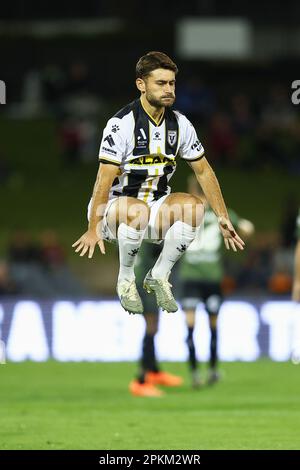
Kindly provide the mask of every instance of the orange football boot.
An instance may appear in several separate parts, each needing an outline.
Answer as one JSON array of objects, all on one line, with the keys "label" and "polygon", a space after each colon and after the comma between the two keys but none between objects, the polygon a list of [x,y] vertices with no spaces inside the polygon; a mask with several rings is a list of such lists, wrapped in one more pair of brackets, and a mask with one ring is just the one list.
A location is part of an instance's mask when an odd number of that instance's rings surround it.
[{"label": "orange football boot", "polygon": [[160,390],[152,384],[145,382],[146,383],[141,383],[137,380],[133,380],[129,385],[129,389],[132,395],[136,396],[149,397],[160,397],[164,395],[164,392]]},{"label": "orange football boot", "polygon": [[166,386],[173,387],[179,386],[183,384],[183,380],[181,377],[162,371],[158,371],[160,372],[147,372],[145,378],[145,379],[148,384],[157,385],[162,385]]}]

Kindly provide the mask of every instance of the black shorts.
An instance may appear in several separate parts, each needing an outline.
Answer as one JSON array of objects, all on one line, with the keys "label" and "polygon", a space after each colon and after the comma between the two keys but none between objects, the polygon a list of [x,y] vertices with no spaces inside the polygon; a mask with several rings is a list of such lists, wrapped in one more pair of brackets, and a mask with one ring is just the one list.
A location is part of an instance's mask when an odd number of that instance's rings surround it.
[{"label": "black shorts", "polygon": [[220,308],[223,300],[220,282],[197,281],[193,280],[190,281],[184,281],[182,285],[181,292],[181,305],[184,310],[192,309],[196,309],[199,302],[203,302],[206,310],[210,314],[218,314]]}]

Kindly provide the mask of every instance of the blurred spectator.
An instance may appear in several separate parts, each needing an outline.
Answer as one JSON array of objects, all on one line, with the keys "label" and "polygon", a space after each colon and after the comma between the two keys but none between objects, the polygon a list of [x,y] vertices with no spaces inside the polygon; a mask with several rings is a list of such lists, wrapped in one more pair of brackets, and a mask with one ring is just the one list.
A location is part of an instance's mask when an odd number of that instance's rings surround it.
[{"label": "blurred spectator", "polygon": [[86,292],[67,266],[66,256],[63,249],[58,240],[57,234],[52,230],[47,230],[41,234],[41,244],[34,243],[29,237],[26,231],[19,230],[12,234],[8,249],[8,255],[10,274],[12,282],[15,287],[13,291],[25,296],[32,296],[42,298],[52,298],[65,296],[74,297],[86,295]]},{"label": "blurred spectator", "polygon": [[45,103],[46,101],[47,109],[54,113],[55,116],[59,116],[61,112],[61,102],[65,91],[66,81],[65,77],[63,72],[59,66],[55,64],[48,64],[43,70],[42,74],[43,96]]},{"label": "blurred spectator", "polygon": [[63,163],[67,166],[72,166],[78,163],[80,158],[81,137],[79,128],[78,121],[75,117],[67,117],[61,124],[58,130]]},{"label": "blurred spectator", "polygon": [[291,293],[292,285],[292,276],[287,273],[283,271],[284,272],[278,272],[272,275],[269,281],[268,286],[269,291],[273,294],[282,296],[283,295],[287,295]]},{"label": "blurred spectator", "polygon": [[176,101],[176,106],[182,113],[187,114],[190,120],[196,125],[200,125],[206,122],[210,117],[215,109],[215,98],[211,90],[207,87],[204,84],[197,76],[192,76],[178,89]]},{"label": "blurred spectator", "polygon": [[41,233],[40,239],[41,241],[41,259],[44,266],[44,275],[46,276],[48,284],[50,285],[55,292],[55,296],[82,296],[86,295],[86,292],[70,270],[67,264],[65,252],[59,241],[57,233],[53,229],[49,229]]},{"label": "blurred spectator", "polygon": [[273,167],[275,165],[289,171],[291,165],[291,160],[293,156],[293,146],[291,140],[292,135],[294,131],[297,120],[296,108],[292,104],[288,92],[288,88],[280,85],[272,85],[267,103],[261,107],[261,120],[258,122],[257,127],[258,153],[263,164]]},{"label": "blurred spectator", "polygon": [[58,129],[60,145],[62,154],[62,159],[65,165],[71,167],[81,162],[94,162],[98,147],[99,141],[98,143],[99,138],[98,129],[94,120],[87,117],[79,118],[75,116],[69,116],[61,123]]},{"label": "blurred spectator", "polygon": [[28,233],[24,230],[20,229],[15,231],[12,235],[11,240],[9,244],[8,251],[9,261],[13,263],[22,263],[41,262],[41,257],[40,250],[37,244],[33,243],[30,239]]},{"label": "blurred spectator", "polygon": [[272,130],[277,130],[284,131],[282,130],[290,131],[295,122],[297,117],[295,107],[292,103],[290,97],[289,92],[289,88],[281,85],[273,85],[271,88],[268,100],[266,104],[262,110],[262,125]]},{"label": "blurred spectator", "polygon": [[87,64],[81,61],[73,62],[70,67],[68,81],[67,80],[65,91],[67,95],[77,95],[82,94],[91,93],[91,87],[89,71]]},{"label": "blurred spectator", "polygon": [[45,231],[41,235],[41,249],[40,247],[41,255],[41,260],[47,268],[55,268],[64,265],[66,262],[66,258],[65,253],[63,249],[58,240],[58,237],[55,231],[50,229]]},{"label": "blurred spectator", "polygon": [[296,232],[295,221],[297,217],[299,207],[297,198],[294,194],[290,194],[283,204],[281,220],[281,224],[279,228],[279,243],[273,253],[272,266],[272,273],[268,285],[269,291],[275,294],[282,295],[290,294],[292,287],[292,280],[294,265],[294,248],[297,239]]},{"label": "blurred spectator", "polygon": [[244,289],[250,290],[252,289],[265,290],[268,285],[269,279],[272,274],[272,261],[273,247],[266,242],[262,241],[263,242],[257,242],[256,246],[249,249],[239,269],[239,272],[237,276],[238,280],[238,287]]},{"label": "blurred spectator", "polygon": [[296,302],[300,302],[300,210],[299,208],[299,213],[296,221],[297,241],[295,248],[294,255],[294,264],[293,277],[292,296],[292,300]]},{"label": "blurred spectator", "polygon": [[215,162],[224,165],[234,165],[236,158],[236,151],[237,139],[232,126],[231,121],[229,117],[226,113],[221,112],[217,112],[212,116],[210,123],[210,127],[208,133],[209,146],[211,154]]},{"label": "blurred spectator", "polygon": [[254,117],[250,108],[249,99],[246,94],[240,93],[233,96],[231,103],[232,120],[233,128],[237,135],[242,136],[246,134],[247,135],[253,131],[255,126]]},{"label": "blurred spectator", "polygon": [[40,71],[35,69],[30,69],[25,75],[22,86],[21,97],[21,101],[20,106],[16,106],[15,112],[18,117],[32,118],[38,116],[42,113],[43,109],[43,103],[42,80]]},{"label": "blurred spectator", "polygon": [[8,257],[11,276],[20,294],[27,296],[46,297],[52,297],[55,293],[45,277],[41,265],[41,253],[38,245],[31,240],[27,232],[23,230],[18,230],[12,234],[8,249]]},{"label": "blurred spectator", "polygon": [[10,276],[8,266],[6,262],[2,260],[0,260],[0,296],[5,296],[14,295],[18,293],[17,287],[16,286]]},{"label": "blurred spectator", "polygon": [[87,118],[81,118],[78,124],[79,128],[79,133],[81,138],[80,153],[80,160],[85,163],[91,162],[95,162],[95,155],[97,155],[98,148],[99,144],[99,129],[96,124],[95,120]]},{"label": "blurred spectator", "polygon": [[71,64],[69,70],[64,91],[63,102],[63,108],[65,113],[77,119],[82,119],[95,120],[103,103],[98,94],[95,93],[93,85],[92,79],[88,65],[82,61],[78,61]]},{"label": "blurred spectator", "polygon": [[299,200],[295,194],[290,194],[284,202],[282,212],[280,229],[281,237],[281,246],[284,248],[290,248],[293,250],[297,239],[295,225],[295,221],[297,217],[299,209]]},{"label": "blurred spectator", "polygon": [[9,180],[12,175],[12,171],[10,165],[6,156],[2,150],[0,148],[0,183],[1,185],[5,185]]}]

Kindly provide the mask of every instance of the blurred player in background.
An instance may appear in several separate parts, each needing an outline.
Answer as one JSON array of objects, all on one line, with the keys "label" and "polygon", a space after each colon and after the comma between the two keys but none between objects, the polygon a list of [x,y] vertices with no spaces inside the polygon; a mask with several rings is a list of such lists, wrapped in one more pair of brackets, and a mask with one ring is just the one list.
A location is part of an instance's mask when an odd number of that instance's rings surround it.
[{"label": "blurred player in background", "polygon": [[[222,260],[223,254],[222,238],[218,226],[217,218],[209,206],[201,189],[194,176],[190,176],[188,184],[189,193],[201,197],[205,205],[205,211],[204,224],[180,261],[178,272],[178,277],[180,281],[181,304],[186,316],[188,331],[187,343],[189,352],[189,361],[192,377],[192,383],[194,387],[200,387],[204,382],[199,374],[194,339],[194,332],[197,306],[202,300],[209,317],[209,324],[211,336],[210,341],[210,352],[208,384],[216,382],[219,378],[217,367],[218,360],[217,355],[217,317],[223,299],[222,296],[221,283],[224,273]],[[241,236],[247,238],[254,233],[254,225],[249,221],[241,218],[229,208],[229,218]]]},{"label": "blurred player in background", "polygon": [[295,252],[295,266],[294,279],[293,286],[292,299],[297,302],[300,302],[300,211],[299,209],[299,214],[297,220],[297,235],[298,239]]},{"label": "blurred player in background", "polygon": [[157,397],[161,396],[165,393],[156,386],[161,385],[169,387],[173,387],[180,386],[183,382],[182,378],[161,370],[156,358],[155,347],[155,336],[158,330],[159,316],[159,309],[154,297],[147,294],[143,288],[143,280],[149,268],[153,265],[160,254],[162,246],[152,243],[144,242],[141,247],[137,259],[135,270],[137,287],[141,297],[144,306],[145,332],[142,344],[142,349],[141,358],[139,364],[139,370],[136,379],[130,382],[129,387],[130,392],[136,396],[142,396]]},{"label": "blurred player in background", "polygon": [[120,268],[117,284],[117,291],[121,304],[125,310],[131,313],[143,313],[143,304],[136,287],[134,268],[137,255],[143,239],[146,235],[151,239],[164,239],[164,245],[159,257],[144,279],[143,285],[146,290],[155,294],[157,305],[168,312],[174,312],[178,309],[168,279],[172,268],[195,238],[196,230],[202,222],[204,210],[201,200],[195,196],[185,193],[172,193],[168,183],[175,170],[177,157],[186,160],[194,172],[216,217],[227,249],[243,249],[244,243],[235,231],[230,221],[217,178],[204,155],[204,150],[193,126],[185,116],[171,108],[175,100],[175,78],[178,70],[176,65],[166,54],[159,52],[150,52],[140,58],[136,66],[136,85],[140,93],[140,98],[127,105],[109,120],[104,130],[99,155],[100,165],[88,213],[89,223],[88,230],[72,245],[81,256],[87,255],[92,258],[96,244],[100,249],[101,253],[105,253],[104,240],[118,240]]}]

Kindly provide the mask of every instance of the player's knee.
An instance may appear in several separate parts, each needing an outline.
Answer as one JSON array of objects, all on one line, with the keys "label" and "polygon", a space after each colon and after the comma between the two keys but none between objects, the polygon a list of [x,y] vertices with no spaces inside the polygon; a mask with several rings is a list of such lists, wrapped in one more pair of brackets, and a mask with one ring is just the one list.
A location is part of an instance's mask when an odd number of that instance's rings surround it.
[{"label": "player's knee", "polygon": [[184,222],[195,227],[201,225],[203,219],[204,213],[204,206],[202,202],[197,196],[189,195],[186,199],[184,205]]},{"label": "player's knee", "polygon": [[124,223],[131,226],[136,229],[145,229],[148,223],[150,211],[148,205],[142,201],[135,198],[129,197],[125,197],[123,198],[119,198],[119,201],[117,209],[118,214],[117,215],[119,224]]},{"label": "player's knee", "polygon": [[127,213],[127,224],[137,229],[141,229],[141,230],[146,228],[148,224],[150,214],[150,210],[148,205],[142,201],[136,199],[136,200],[130,202]]}]

